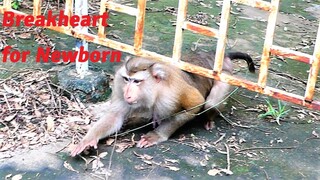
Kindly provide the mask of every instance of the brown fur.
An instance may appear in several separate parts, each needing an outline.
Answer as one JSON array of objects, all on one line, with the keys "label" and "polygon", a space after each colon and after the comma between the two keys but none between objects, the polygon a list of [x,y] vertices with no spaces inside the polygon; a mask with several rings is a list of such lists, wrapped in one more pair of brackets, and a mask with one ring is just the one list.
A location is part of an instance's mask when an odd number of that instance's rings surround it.
[{"label": "brown fur", "polygon": [[[92,127],[84,138],[70,155],[74,156],[82,152],[88,146],[92,146],[96,147],[98,140],[111,134],[119,130],[123,126],[125,119],[133,119],[141,117],[151,119],[160,126],[154,130],[141,137],[141,139],[136,146],[141,147],[147,147],[166,140],[179,128],[187,122],[194,118],[197,113],[203,108],[206,109],[216,105],[229,93],[230,85],[211,79],[185,72],[171,65],[144,58],[131,58],[116,72],[114,83],[113,92],[108,110],[104,118],[100,120]],[[206,53],[192,53],[182,60],[207,68],[213,68],[214,54]],[[223,72],[232,73],[232,62],[228,56],[224,59]],[[245,60],[249,63],[253,60],[248,55],[241,53],[234,53],[232,57],[248,57],[250,58]],[[183,110],[188,110],[188,112],[180,113]],[[253,63],[250,70],[254,69]],[[176,113],[178,115],[171,116]]]}]

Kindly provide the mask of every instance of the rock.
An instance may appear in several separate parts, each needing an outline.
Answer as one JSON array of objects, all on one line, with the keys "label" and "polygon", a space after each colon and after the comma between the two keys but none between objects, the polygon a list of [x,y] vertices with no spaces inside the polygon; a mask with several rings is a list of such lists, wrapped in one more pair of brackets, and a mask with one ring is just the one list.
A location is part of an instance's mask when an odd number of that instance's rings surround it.
[{"label": "rock", "polygon": [[57,76],[58,84],[65,89],[66,89],[71,92],[78,98],[83,102],[97,102],[105,100],[109,97],[111,93],[111,89],[110,85],[111,77],[103,72],[92,68],[89,68],[89,72],[82,78],[76,73],[75,65],[72,65],[67,67],[62,71],[57,74]]}]

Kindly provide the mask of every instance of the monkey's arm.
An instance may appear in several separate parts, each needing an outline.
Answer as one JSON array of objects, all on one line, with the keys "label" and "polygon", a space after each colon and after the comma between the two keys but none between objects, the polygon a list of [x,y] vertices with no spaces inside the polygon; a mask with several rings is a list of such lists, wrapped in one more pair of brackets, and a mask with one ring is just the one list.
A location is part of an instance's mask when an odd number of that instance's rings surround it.
[{"label": "monkey's arm", "polygon": [[200,111],[205,100],[201,94],[198,90],[190,86],[191,87],[185,88],[184,89],[184,90],[188,89],[188,91],[186,91],[181,95],[180,100],[181,103],[180,106],[183,109],[187,111],[182,113],[175,116],[171,119],[166,120],[159,125],[155,130],[150,132],[143,136],[141,138],[137,145],[139,147],[149,147],[160,142],[166,141],[176,130],[195,117],[198,112]]},{"label": "monkey's arm", "polygon": [[106,115],[93,125],[85,136],[76,147],[72,150],[71,155],[73,157],[81,153],[85,148],[89,147],[93,147],[96,149],[99,140],[109,135],[114,133],[119,130],[122,126],[124,121],[124,115],[126,114],[126,110],[124,109],[120,109],[122,108],[120,104],[118,103],[113,103],[109,105],[109,110]]}]

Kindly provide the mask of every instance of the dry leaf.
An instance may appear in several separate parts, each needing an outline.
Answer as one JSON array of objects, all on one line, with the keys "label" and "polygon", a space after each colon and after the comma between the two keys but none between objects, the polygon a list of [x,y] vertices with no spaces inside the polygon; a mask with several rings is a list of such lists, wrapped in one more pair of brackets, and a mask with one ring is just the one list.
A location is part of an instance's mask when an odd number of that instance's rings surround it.
[{"label": "dry leaf", "polygon": [[40,94],[39,96],[41,100],[50,100],[51,96],[50,94]]},{"label": "dry leaf", "polygon": [[17,113],[14,114],[6,117],[4,119],[5,122],[8,122],[12,120],[16,117]]},{"label": "dry leaf", "polygon": [[47,127],[47,131],[52,131],[50,132],[54,131],[54,120],[55,118],[50,115],[46,118]]},{"label": "dry leaf", "polygon": [[167,166],[165,167],[173,171],[179,171],[180,169],[180,168],[172,166]]},{"label": "dry leaf", "polygon": [[79,116],[72,116],[68,117],[69,122],[84,122],[84,119]]},{"label": "dry leaf", "polygon": [[98,155],[100,156],[98,157],[103,158],[107,155],[108,155],[108,152],[103,152]]},{"label": "dry leaf", "polygon": [[204,159],[200,161],[200,165],[202,166],[206,166],[208,163],[206,159]]},{"label": "dry leaf", "polygon": [[5,179],[7,179],[13,176],[11,175],[13,174],[9,174],[5,176]]},{"label": "dry leaf", "polygon": [[116,144],[117,147],[116,152],[120,153],[124,151],[126,149],[134,146],[135,145],[130,142],[124,142]]},{"label": "dry leaf", "polygon": [[179,163],[179,161],[178,160],[170,159],[165,159],[165,162],[175,163]]},{"label": "dry leaf", "polygon": [[142,155],[137,153],[134,151],[133,152],[138,158],[142,159],[149,160],[153,159],[153,157],[149,155],[145,154]]},{"label": "dry leaf", "polygon": [[34,112],[36,117],[38,117],[38,118],[42,116],[42,113],[38,110],[36,108]]},{"label": "dry leaf", "polygon": [[138,170],[143,170],[147,169],[147,167],[140,165],[135,165],[134,168]]},{"label": "dry leaf", "polygon": [[94,161],[93,159],[92,165],[92,169],[96,170],[100,168],[104,167],[104,165],[99,159],[95,159]]},{"label": "dry leaf", "polygon": [[315,131],[313,129],[312,134],[313,136],[317,138],[319,138],[319,134]]},{"label": "dry leaf", "polygon": [[219,171],[226,173],[228,175],[232,175],[233,173],[233,172],[227,169],[222,169]]},{"label": "dry leaf", "polygon": [[221,171],[217,169],[212,169],[207,172],[209,174],[207,175],[213,176],[217,176],[215,175],[220,174]]},{"label": "dry leaf", "polygon": [[111,145],[114,143],[115,139],[113,138],[108,138],[106,141],[106,145],[110,146]]},{"label": "dry leaf", "polygon": [[10,93],[14,94],[14,91],[8,86],[4,83],[3,82],[3,86],[4,90],[8,93]]},{"label": "dry leaf", "polygon": [[22,179],[22,175],[20,174],[18,174],[14,176],[13,175],[12,180],[18,180]]},{"label": "dry leaf", "polygon": [[20,37],[18,38],[25,39],[30,39],[31,35],[31,33],[22,33],[16,36]]},{"label": "dry leaf", "polygon": [[142,160],[143,162],[149,165],[152,165],[154,163],[152,161],[146,160]]},{"label": "dry leaf", "polygon": [[64,164],[63,164],[65,168],[69,170],[74,172],[78,173],[80,172],[76,170],[66,161],[64,161]]},{"label": "dry leaf", "polygon": [[81,109],[78,103],[76,102],[71,102],[72,107],[68,107],[71,108],[72,108],[77,111],[80,111]]}]

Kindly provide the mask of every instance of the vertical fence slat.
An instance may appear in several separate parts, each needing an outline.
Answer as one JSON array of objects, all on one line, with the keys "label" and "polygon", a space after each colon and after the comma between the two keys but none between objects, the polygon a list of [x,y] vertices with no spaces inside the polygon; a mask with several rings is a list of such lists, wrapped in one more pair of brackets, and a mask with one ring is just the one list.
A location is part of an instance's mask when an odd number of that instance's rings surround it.
[{"label": "vertical fence slat", "polygon": [[279,4],[279,0],[272,0],[271,2],[272,8],[269,16],[268,21],[267,29],[265,39],[263,51],[261,61],[259,76],[258,81],[258,85],[263,88],[266,86],[266,85],[268,70],[270,62],[270,50],[273,43],[274,33],[275,32],[276,20],[278,12]]},{"label": "vertical fence slat", "polygon": [[173,59],[177,61],[180,60],[181,56],[181,51],[183,40],[182,38],[183,34],[183,26],[186,19],[187,9],[188,4],[188,0],[179,0],[178,11],[176,23],[175,37],[174,41],[173,52],[173,56],[172,54]]},{"label": "vertical fence slat", "polygon": [[226,43],[227,37],[227,33],[229,20],[230,14],[231,3],[230,0],[224,0],[223,5],[221,16],[219,31],[218,40],[216,49],[216,53],[214,65],[214,72],[219,73],[221,73],[222,69],[224,56]]},{"label": "vertical fence slat", "polygon": [[312,101],[314,94],[317,78],[319,72],[320,64],[320,22],[319,25],[317,35],[317,37],[314,50],[313,59],[311,64],[311,68],[310,68],[308,80],[305,95],[305,100],[308,101]]},{"label": "vertical fence slat", "polygon": [[136,17],[135,33],[134,38],[134,48],[136,52],[141,52],[143,38],[144,28],[145,13],[146,9],[146,0],[138,0],[138,4],[137,9],[138,7],[138,13]]},{"label": "vertical fence slat", "polygon": [[41,15],[41,2],[43,1],[39,0],[33,0],[33,16],[36,16]]},{"label": "vertical fence slat", "polygon": [[[102,19],[99,20],[98,32],[98,36],[102,38],[105,38],[106,37],[105,28],[102,24]],[[102,15],[105,11],[106,13],[106,2],[105,0],[101,0],[100,6],[100,10],[99,14]]]},{"label": "vertical fence slat", "polygon": [[[78,0],[76,1],[75,2],[75,15],[81,16],[86,15],[88,15],[88,0]],[[80,77],[83,77],[88,70],[88,61],[84,62],[80,62],[78,61],[80,56],[79,57],[80,53],[77,54],[76,70]],[[80,52],[79,51],[81,46],[83,46],[83,47],[86,52],[88,49],[88,44],[86,40],[82,39],[77,39],[76,42],[76,51]],[[79,25],[76,27],[74,28],[76,29],[83,33],[88,33],[88,26],[82,27],[79,22]]]},{"label": "vertical fence slat", "polygon": [[3,5],[6,10],[10,10],[11,8],[11,0],[4,0],[3,3]]},{"label": "vertical fence slat", "polygon": [[[65,3],[65,7],[64,14],[68,16],[69,17],[71,17],[73,14],[73,0],[66,0]],[[71,25],[70,24],[70,20],[68,23],[69,28]]]}]

